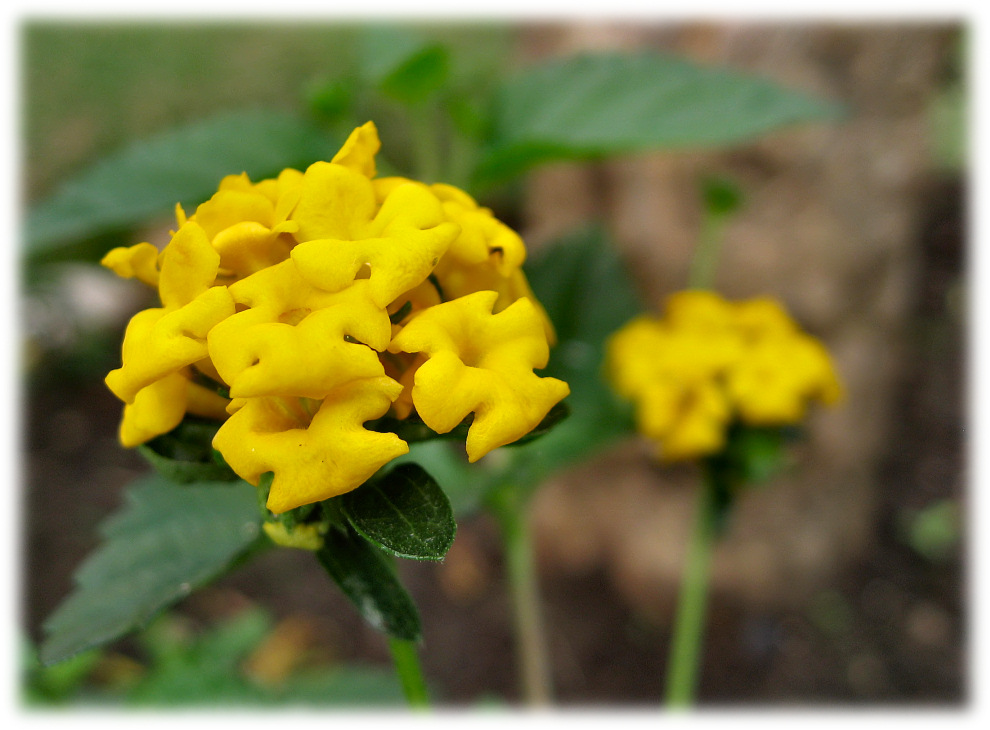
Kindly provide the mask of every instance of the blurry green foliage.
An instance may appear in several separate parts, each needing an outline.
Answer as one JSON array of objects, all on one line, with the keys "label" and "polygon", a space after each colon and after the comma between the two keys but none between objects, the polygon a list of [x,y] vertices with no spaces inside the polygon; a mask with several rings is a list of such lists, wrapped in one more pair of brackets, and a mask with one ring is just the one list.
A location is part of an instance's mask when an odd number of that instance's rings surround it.
[{"label": "blurry green foliage", "polygon": [[919,510],[903,509],[899,515],[899,531],[904,542],[925,559],[934,562],[942,562],[953,555],[961,540],[962,522],[960,507],[955,499],[940,499]]},{"label": "blurry green foliage", "polygon": [[970,109],[967,90],[969,82],[968,58],[969,46],[966,35],[961,34],[957,40],[947,79],[932,101],[929,113],[931,129],[933,154],[936,164],[951,171],[961,171],[965,169],[969,151]]},{"label": "blurry green foliage", "polygon": [[165,614],[136,636],[137,659],[125,659],[110,652],[91,650],[49,667],[42,667],[29,647],[25,649],[22,670],[24,702],[34,708],[83,703],[99,707],[121,706],[160,707],[274,705],[356,707],[401,706],[403,696],[397,680],[390,670],[352,665],[315,665],[304,656],[296,656],[292,663],[297,665],[278,683],[253,678],[247,668],[250,658],[274,632],[272,618],[264,610],[253,608],[241,611],[207,630],[193,631],[179,615]]},{"label": "blurry green foliage", "polygon": [[808,616],[813,624],[824,633],[832,637],[837,637],[847,634],[851,627],[854,619],[854,611],[848,600],[840,592],[832,590],[824,590],[815,595],[808,608]]},{"label": "blurry green foliage", "polygon": [[135,227],[171,212],[177,202],[191,212],[214,193],[221,177],[246,171],[254,179],[274,175],[287,166],[304,165],[310,160],[330,157],[337,149],[318,128],[283,112],[253,111],[223,115],[176,129],[128,147],[109,156],[61,186],[58,192],[32,208],[26,222],[26,252],[29,257],[49,257],[60,252],[60,248],[104,233]]}]

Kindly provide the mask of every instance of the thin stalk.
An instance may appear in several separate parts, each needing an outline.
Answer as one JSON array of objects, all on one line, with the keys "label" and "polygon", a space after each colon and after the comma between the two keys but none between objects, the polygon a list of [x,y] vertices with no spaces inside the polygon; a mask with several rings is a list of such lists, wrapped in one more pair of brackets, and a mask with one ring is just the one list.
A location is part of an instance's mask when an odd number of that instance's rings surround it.
[{"label": "thin stalk", "polygon": [[696,513],[680,589],[666,680],[666,698],[668,706],[675,708],[689,707],[694,702],[699,672],[700,657],[706,619],[710,567],[715,535],[715,520],[714,477],[707,472],[699,490]]},{"label": "thin stalk", "polygon": [[545,706],[551,704],[552,686],[542,616],[542,611],[528,520],[527,504],[514,486],[507,485],[501,489],[492,505],[500,524],[504,548],[517,649],[517,657],[524,703],[530,706]]},{"label": "thin stalk", "polygon": [[390,637],[388,643],[402,688],[409,705],[414,708],[428,708],[430,704],[429,697],[419,660],[415,644],[409,641]]},{"label": "thin stalk", "polygon": [[455,128],[449,132],[449,154],[446,175],[443,181],[466,191],[471,184],[471,175],[475,164],[476,142],[460,131]]},{"label": "thin stalk", "polygon": [[698,242],[691,264],[688,280],[688,288],[695,289],[709,289],[713,287],[723,238],[722,233],[726,217],[709,213],[704,216]]},{"label": "thin stalk", "polygon": [[442,162],[439,137],[440,133],[437,122],[437,109],[433,103],[427,102],[409,111],[413,135],[415,169],[416,179],[428,184],[440,182]]}]

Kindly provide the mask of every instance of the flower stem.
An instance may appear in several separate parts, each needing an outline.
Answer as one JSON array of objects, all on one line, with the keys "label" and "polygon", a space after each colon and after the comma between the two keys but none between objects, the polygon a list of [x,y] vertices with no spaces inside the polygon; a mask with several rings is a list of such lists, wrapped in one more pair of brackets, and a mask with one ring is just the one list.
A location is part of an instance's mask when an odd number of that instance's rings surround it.
[{"label": "flower stem", "polygon": [[692,260],[688,278],[688,288],[695,289],[709,289],[713,287],[723,237],[722,232],[724,220],[721,216],[707,214],[704,218],[696,249]]},{"label": "flower stem", "polygon": [[430,703],[415,644],[410,641],[389,637],[388,643],[403,690],[410,707],[419,708],[428,708]]},{"label": "flower stem", "polygon": [[442,155],[439,144],[435,106],[431,103],[425,103],[409,112],[412,127],[414,151],[414,159],[416,179],[428,184],[441,182]]},{"label": "flower stem", "polygon": [[699,489],[695,518],[680,589],[666,680],[666,699],[669,707],[682,708],[690,706],[695,698],[707,608],[709,574],[715,535],[715,492],[714,475],[707,473]]},{"label": "flower stem", "polygon": [[501,527],[517,645],[517,657],[524,703],[531,706],[545,706],[551,703],[552,687],[546,647],[538,585],[528,520],[527,502],[515,485],[505,485],[496,492],[491,504]]}]

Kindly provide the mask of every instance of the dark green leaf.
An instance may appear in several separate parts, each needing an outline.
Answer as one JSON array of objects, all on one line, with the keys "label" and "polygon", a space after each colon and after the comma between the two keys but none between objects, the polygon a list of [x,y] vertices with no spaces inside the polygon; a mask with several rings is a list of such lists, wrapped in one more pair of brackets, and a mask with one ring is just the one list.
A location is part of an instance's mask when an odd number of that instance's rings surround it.
[{"label": "dark green leaf", "polygon": [[153,217],[171,213],[176,203],[181,202],[189,210],[213,195],[222,176],[246,172],[255,180],[276,174],[285,167],[304,166],[333,155],[334,145],[320,130],[291,115],[270,111],[250,111],[225,115],[167,132],[127,148],[107,158],[68,182],[51,197],[37,205],[28,216],[26,230],[28,257],[46,256],[68,243],[109,231],[147,223]]},{"label": "dark green leaf", "polygon": [[705,207],[709,215],[720,217],[725,217],[738,210],[742,203],[742,195],[738,186],[729,180],[721,178],[710,178],[703,181],[702,190]]},{"label": "dark green leaf", "polygon": [[604,378],[605,344],[610,335],[642,311],[633,283],[616,251],[600,229],[588,229],[565,238],[538,252],[527,266],[531,286],[557,329],[558,343],[551,353],[550,363],[542,374],[559,378],[569,383],[572,394],[565,400],[572,414],[538,441],[526,448],[540,455],[538,472],[548,474],[551,470],[591,455],[631,432],[630,409],[614,395]]},{"label": "dark green leaf", "polygon": [[780,472],[785,464],[785,432],[780,428],[772,427],[760,428],[744,426],[732,440],[733,457],[739,461],[741,478],[746,483],[757,484],[768,480]]},{"label": "dark green leaf", "polygon": [[767,80],[731,70],[698,66],[677,58],[650,53],[627,54],[603,53],[581,55],[534,67],[506,83],[497,97],[492,148],[478,171],[482,180],[497,180],[516,175],[533,165],[555,159],[582,159],[654,149],[673,149],[723,146],[743,142],[786,125],[836,117],[840,111],[836,105],[781,87]]},{"label": "dark green leaf", "polygon": [[392,637],[412,641],[419,641],[421,634],[419,614],[411,598],[398,580],[392,567],[384,555],[368,541],[351,531],[331,529],[325,537],[325,544],[316,554],[325,570],[371,626]]},{"label": "dark green leaf", "polygon": [[212,440],[219,427],[219,423],[188,418],[170,432],[156,437],[137,449],[166,480],[181,483],[212,481],[234,481],[239,477],[217,455],[212,446]]},{"label": "dark green leaf", "polygon": [[386,551],[400,557],[427,560],[441,560],[455,539],[456,527],[450,503],[440,486],[420,465],[406,462],[395,467],[384,475],[371,480],[360,487],[342,496],[342,507],[346,517],[357,532]]},{"label": "dark green leaf", "polygon": [[48,664],[65,659],[84,650],[107,643],[146,623],[158,612],[221,573],[258,538],[260,518],[254,488],[243,482],[219,482],[179,485],[156,475],[138,481],[127,490],[127,507],[107,521],[101,530],[104,541],[75,574],[77,588],[45,624],[46,638],[39,653],[43,663]]},{"label": "dark green leaf", "polygon": [[487,482],[491,475],[485,467],[484,461],[471,465],[467,460],[463,444],[458,444],[446,439],[431,439],[410,443],[409,453],[394,460],[392,464],[411,463],[422,465],[441,486],[450,503],[455,516],[469,514],[479,507]]}]

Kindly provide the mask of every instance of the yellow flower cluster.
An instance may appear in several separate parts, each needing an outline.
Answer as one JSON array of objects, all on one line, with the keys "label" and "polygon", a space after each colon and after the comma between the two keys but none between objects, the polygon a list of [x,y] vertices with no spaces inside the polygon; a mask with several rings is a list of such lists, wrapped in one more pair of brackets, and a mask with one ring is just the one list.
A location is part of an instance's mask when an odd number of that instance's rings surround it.
[{"label": "yellow flower cluster", "polygon": [[618,393],[635,403],[638,430],[659,444],[660,457],[669,461],[688,459],[718,452],[724,446],[727,425],[735,419],[754,426],[795,424],[804,418],[808,401],[815,398],[829,405],[839,399],[842,391],[830,358],[820,341],[802,332],[781,306],[770,297],[731,302],[710,291],[690,290],[674,293],[667,301],[662,318],[643,315],[628,323],[610,338],[607,348],[607,371]]},{"label": "yellow flower cluster", "polygon": [[267,508],[277,513],[353,490],[391,459],[408,452],[408,445],[394,433],[369,431],[363,424],[387,414],[406,419],[414,408],[429,428],[446,434],[473,411],[466,447],[471,461],[530,432],[569,391],[567,383],[533,373],[547,364],[553,328],[530,290],[521,268],[527,251],[520,237],[459,189],[396,177],[376,178],[375,156],[381,143],[371,122],[355,130],[333,159],[253,184],[246,175],[224,177],[217,192],[189,217],[177,206],[177,229],[161,252],[149,242],[110,251],[102,263],[122,277],[132,277],[158,289],[162,306],[138,312],[126,328],[121,366],[106,377],[107,385],[125,404],[119,438],[129,448],[176,428],[187,413],[224,421],[212,443],[237,474],[254,485],[265,472],[274,472]]}]

